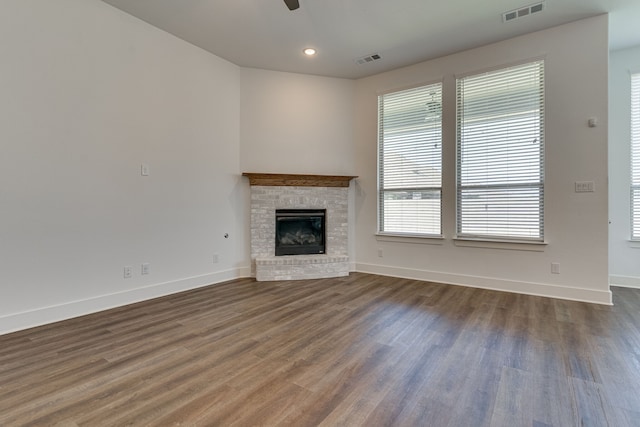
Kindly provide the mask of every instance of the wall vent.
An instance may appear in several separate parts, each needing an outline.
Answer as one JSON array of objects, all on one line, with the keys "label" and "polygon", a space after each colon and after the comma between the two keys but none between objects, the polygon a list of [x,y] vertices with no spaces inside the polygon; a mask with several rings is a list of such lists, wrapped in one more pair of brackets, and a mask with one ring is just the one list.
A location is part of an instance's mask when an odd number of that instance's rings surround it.
[{"label": "wall vent", "polygon": [[538,3],[523,7],[503,13],[503,22],[508,22],[520,18],[534,14],[540,12],[544,10],[544,2]]},{"label": "wall vent", "polygon": [[354,61],[359,65],[361,65],[379,60],[382,58],[379,54],[372,54],[370,55],[359,58],[358,58]]}]

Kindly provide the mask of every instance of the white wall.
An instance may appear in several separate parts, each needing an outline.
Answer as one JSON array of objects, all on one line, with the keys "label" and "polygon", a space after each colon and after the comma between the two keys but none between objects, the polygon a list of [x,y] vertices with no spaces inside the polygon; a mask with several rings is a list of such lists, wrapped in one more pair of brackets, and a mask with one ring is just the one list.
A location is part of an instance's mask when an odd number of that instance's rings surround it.
[{"label": "white wall", "polygon": [[[249,263],[248,232],[248,193],[239,174],[239,132],[240,76],[239,68],[96,0],[5,0],[0,7],[0,148],[0,333],[6,332],[248,274]],[[150,164],[151,175],[143,178],[140,171],[141,162]],[[133,278],[123,279],[123,266],[133,266]],[[148,261],[151,274],[141,276],[140,265]],[[213,253],[219,253],[219,264],[212,263]]]},{"label": "white wall", "polygon": [[630,107],[631,100],[630,81],[630,74],[640,72],[640,46],[633,48],[612,52],[610,56],[609,79],[609,109],[610,113],[609,146],[609,213],[611,223],[609,229],[609,259],[610,281],[611,285],[640,287],[640,243],[630,241]]},{"label": "white wall", "polygon": [[241,71],[241,167],[244,172],[269,173],[288,173],[334,175],[352,175],[354,171],[353,121],[355,81],[349,80],[244,68]]},{"label": "white wall", "polygon": [[[336,175],[355,175],[354,120],[355,80],[350,80],[246,68],[241,69],[241,168],[243,172]],[[349,250],[351,270],[355,270],[355,232],[354,189],[357,184],[352,180],[349,193]]]},{"label": "white wall", "polygon": [[[608,17],[602,15],[374,76],[358,81],[356,91],[356,172],[360,177],[356,191],[356,238],[357,270],[451,283],[610,304],[611,296],[608,285],[607,234],[607,109]],[[511,247],[461,247],[453,240],[455,228],[455,76],[543,56],[546,60],[546,122],[545,239],[548,244],[541,251],[515,250]],[[439,241],[420,241],[416,239],[376,239],[376,181],[377,97],[380,92],[438,80],[444,81],[444,122],[443,231],[446,239]],[[574,193],[574,181],[594,180],[595,193]],[[560,262],[561,274],[551,274],[550,262]],[[594,116],[599,118],[599,127],[588,128],[587,119]],[[378,248],[383,249],[383,257],[378,256]]]}]

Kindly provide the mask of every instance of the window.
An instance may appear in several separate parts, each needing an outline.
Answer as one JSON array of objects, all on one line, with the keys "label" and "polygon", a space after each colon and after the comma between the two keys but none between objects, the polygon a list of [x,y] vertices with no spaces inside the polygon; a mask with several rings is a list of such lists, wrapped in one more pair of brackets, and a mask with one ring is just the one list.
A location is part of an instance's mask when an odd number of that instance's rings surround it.
[{"label": "window", "polygon": [[379,231],[383,233],[398,234],[441,235],[441,190],[442,138],[442,84],[438,83],[379,96],[379,163],[378,167],[379,183]]},{"label": "window", "polygon": [[464,238],[477,238],[543,241],[544,153],[544,61],[537,61],[494,71],[467,76],[457,79],[457,236]]},{"label": "window", "polygon": [[631,217],[632,221],[631,228],[631,236],[632,240],[640,240],[640,73],[631,75]]}]

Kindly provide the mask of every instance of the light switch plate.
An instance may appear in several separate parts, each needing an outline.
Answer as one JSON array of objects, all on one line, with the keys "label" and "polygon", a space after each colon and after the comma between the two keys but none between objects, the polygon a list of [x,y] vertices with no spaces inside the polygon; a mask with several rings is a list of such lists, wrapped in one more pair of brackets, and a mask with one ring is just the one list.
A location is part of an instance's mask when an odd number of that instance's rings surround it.
[{"label": "light switch plate", "polygon": [[575,193],[594,192],[595,190],[594,185],[594,181],[576,181],[575,184]]}]

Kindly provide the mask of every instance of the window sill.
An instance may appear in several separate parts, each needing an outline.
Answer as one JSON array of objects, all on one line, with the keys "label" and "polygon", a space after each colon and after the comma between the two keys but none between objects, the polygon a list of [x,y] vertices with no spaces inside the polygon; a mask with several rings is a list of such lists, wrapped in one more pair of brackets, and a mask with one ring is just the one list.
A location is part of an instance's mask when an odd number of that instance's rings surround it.
[{"label": "window sill", "polygon": [[444,237],[441,235],[431,235],[409,234],[395,234],[377,233],[375,236],[377,241],[403,243],[418,244],[439,245],[443,245]]},{"label": "window sill", "polygon": [[635,248],[640,249],[640,240],[629,240],[628,242],[628,246],[631,248]]},{"label": "window sill", "polygon": [[519,241],[507,240],[493,240],[483,239],[461,238],[454,238],[454,245],[462,247],[487,248],[494,249],[528,251],[543,252],[547,246],[546,242]]}]

